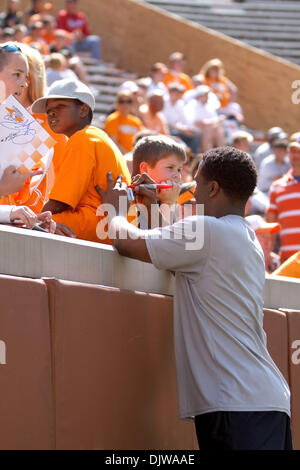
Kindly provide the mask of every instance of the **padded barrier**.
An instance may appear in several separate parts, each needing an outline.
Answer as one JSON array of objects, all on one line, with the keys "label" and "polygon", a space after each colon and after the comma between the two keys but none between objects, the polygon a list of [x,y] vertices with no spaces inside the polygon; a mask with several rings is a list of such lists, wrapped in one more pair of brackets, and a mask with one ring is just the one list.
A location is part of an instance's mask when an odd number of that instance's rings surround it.
[{"label": "padded barrier", "polygon": [[0,311],[0,388],[1,392],[0,409],[0,450],[10,450],[53,449],[55,445],[54,428],[54,417],[51,378],[50,333],[47,289],[43,281],[5,276],[0,276],[0,294],[1,298]]},{"label": "padded barrier", "polygon": [[[44,281],[6,276],[0,276],[1,305],[0,310],[0,449],[198,449],[193,424],[178,419],[176,379],[173,351],[172,297],[128,291],[113,288],[48,279]],[[264,325],[270,354],[290,385],[292,394],[292,419],[294,446],[300,450],[300,311],[264,309]]]},{"label": "padded barrier", "polygon": [[292,418],[292,426],[294,447],[296,450],[300,450],[300,310],[281,309],[279,310],[286,313],[288,325],[288,347],[289,367],[289,371],[291,394]]},{"label": "padded barrier", "polygon": [[55,372],[56,428],[56,449],[198,449],[193,424],[178,419],[176,378],[173,351],[172,298],[168,297],[63,281],[45,280],[49,291],[52,334],[55,338],[53,356]]},{"label": "padded barrier", "polygon": [[287,318],[285,313],[277,310],[271,309],[264,309],[264,315],[263,326],[265,331],[267,335],[267,347],[270,354],[275,363],[281,372],[284,376],[287,382],[289,383],[289,375],[288,352],[288,331]]}]

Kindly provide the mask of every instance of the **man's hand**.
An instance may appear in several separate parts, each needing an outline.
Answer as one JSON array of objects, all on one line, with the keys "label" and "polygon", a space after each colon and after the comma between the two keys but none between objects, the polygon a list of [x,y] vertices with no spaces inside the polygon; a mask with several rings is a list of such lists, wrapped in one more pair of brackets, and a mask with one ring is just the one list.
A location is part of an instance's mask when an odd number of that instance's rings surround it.
[{"label": "man's hand", "polygon": [[55,234],[62,236],[73,238],[77,238],[75,233],[66,225],[62,223],[56,223],[56,227]]},{"label": "man's hand", "polygon": [[[107,182],[108,186],[106,192],[96,184],[95,188],[102,200],[102,205],[106,206],[103,212],[108,212],[108,217],[114,215],[118,215],[126,217],[129,207],[129,202],[127,194],[127,187],[126,183],[122,182],[123,176],[119,174],[114,185],[112,174],[111,172],[107,172]],[[107,211],[108,206],[112,206],[115,212],[110,214],[108,210]]]},{"label": "man's hand", "polygon": [[0,181],[0,195],[3,196],[15,193],[22,189],[27,179],[43,173],[43,170],[29,172],[22,174],[18,172],[16,167],[10,166],[4,170],[3,175]]},{"label": "man's hand", "polygon": [[134,185],[133,191],[135,194],[137,203],[142,204],[150,209],[152,204],[157,204],[157,193],[155,189],[147,189],[139,186],[142,184],[156,184],[156,182],[145,173],[142,174],[135,176],[132,181],[132,185]]},{"label": "man's hand", "polygon": [[54,234],[56,231],[56,224],[54,220],[52,218],[52,214],[50,211],[46,211],[37,215],[37,222],[39,222],[41,227],[47,230],[49,231],[47,232]]}]

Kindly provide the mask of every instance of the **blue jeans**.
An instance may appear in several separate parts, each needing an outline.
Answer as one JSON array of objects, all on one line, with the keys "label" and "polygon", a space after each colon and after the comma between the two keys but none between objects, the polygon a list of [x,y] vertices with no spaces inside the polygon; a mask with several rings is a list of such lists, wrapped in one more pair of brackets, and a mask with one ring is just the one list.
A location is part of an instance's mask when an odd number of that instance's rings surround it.
[{"label": "blue jeans", "polygon": [[89,51],[90,51],[93,58],[99,60],[101,59],[101,41],[99,37],[94,35],[90,35],[80,41],[74,41],[72,45],[71,44],[71,48],[74,53],[88,50]]}]

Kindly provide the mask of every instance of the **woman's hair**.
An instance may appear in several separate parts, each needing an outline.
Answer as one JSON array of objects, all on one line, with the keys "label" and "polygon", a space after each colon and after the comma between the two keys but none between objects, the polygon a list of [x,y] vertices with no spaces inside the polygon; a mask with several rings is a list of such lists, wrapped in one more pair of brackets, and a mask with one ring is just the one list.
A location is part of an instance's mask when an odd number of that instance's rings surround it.
[{"label": "woman's hair", "polygon": [[202,176],[207,182],[212,181],[217,181],[219,185],[227,196],[233,200],[244,202],[253,194],[257,181],[257,171],[254,163],[252,159],[247,153],[232,147],[226,146],[228,147],[220,147],[212,149],[204,153],[200,166],[200,172]]},{"label": "woman's hair", "polygon": [[[7,41],[7,42],[0,44],[0,73],[9,62],[12,56],[12,54],[22,54],[22,53],[19,47],[19,46],[20,45],[13,41]],[[20,50],[6,50],[5,46],[15,46]]]},{"label": "woman's hair", "polygon": [[45,96],[46,90],[46,77],[45,66],[44,61],[40,53],[35,49],[26,44],[20,43],[16,43],[20,48],[23,54],[27,59],[29,67],[28,93],[28,100],[32,103],[37,99]]},{"label": "woman's hair", "polygon": [[219,77],[224,76],[225,73],[223,64],[221,60],[217,58],[207,61],[204,65],[203,65],[199,73],[201,75],[202,75],[207,78],[209,77],[209,72],[211,68],[216,67],[219,71]]}]

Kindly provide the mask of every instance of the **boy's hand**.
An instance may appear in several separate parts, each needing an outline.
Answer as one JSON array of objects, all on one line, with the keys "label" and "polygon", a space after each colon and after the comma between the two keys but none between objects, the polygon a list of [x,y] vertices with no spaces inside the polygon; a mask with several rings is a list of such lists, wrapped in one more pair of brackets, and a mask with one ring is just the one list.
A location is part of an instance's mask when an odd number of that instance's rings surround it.
[{"label": "boy's hand", "polygon": [[148,189],[140,187],[139,185],[144,184],[156,184],[156,182],[145,173],[135,176],[132,180],[132,185],[136,185],[136,187],[132,189],[135,195],[136,195],[136,199],[137,203],[141,204],[149,208],[150,208],[152,204],[157,204],[157,193],[155,189]]},{"label": "boy's hand", "polygon": [[37,221],[37,216],[32,210],[25,206],[21,206],[19,207],[15,207],[11,210],[10,219],[12,223],[16,223],[25,225],[26,228],[31,229],[33,228]]},{"label": "boy's hand", "polygon": [[22,174],[18,172],[16,167],[10,166],[4,170],[3,175],[0,181],[0,195],[3,196],[15,193],[22,189],[27,179],[37,175],[41,175],[43,172],[43,170],[29,172]]},{"label": "boy's hand", "polygon": [[[115,209],[110,214],[106,206],[103,212],[107,213],[108,217],[111,216],[120,215],[126,217],[129,207],[129,202],[127,194],[127,187],[126,183],[122,182],[123,176],[119,175],[114,184],[112,173],[108,171],[107,176],[107,190],[106,192],[96,184],[95,188],[102,200],[102,205],[111,206]],[[100,208],[101,211],[101,205]]]},{"label": "boy's hand", "polygon": [[170,205],[175,204],[179,196],[181,188],[181,183],[177,182],[173,180],[168,180],[164,182],[161,183],[172,184],[172,188],[168,189],[163,189],[159,190],[158,194],[158,198],[161,202],[162,203]]}]

